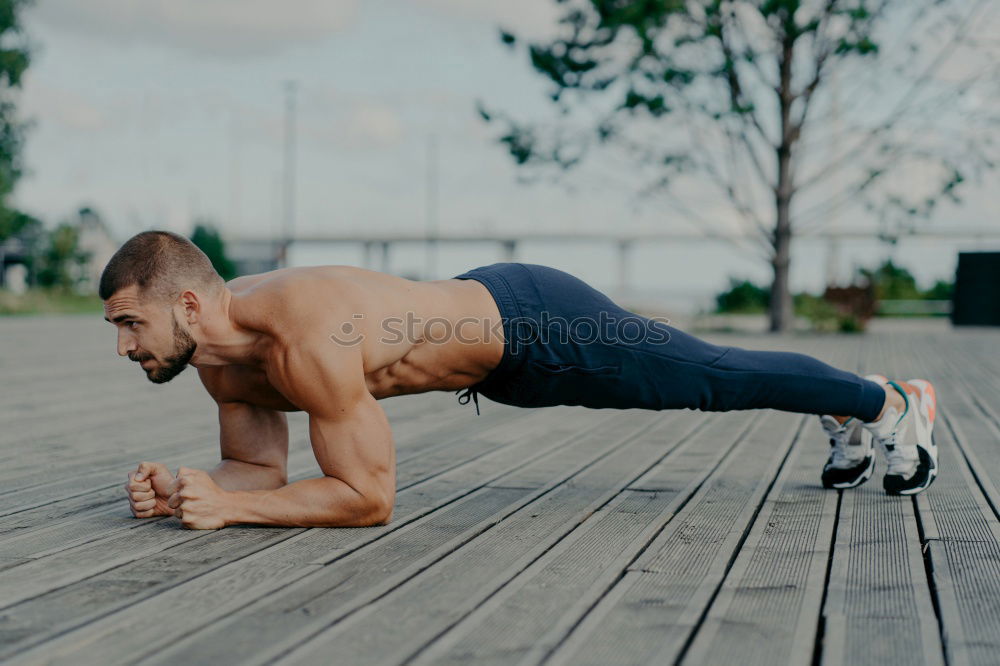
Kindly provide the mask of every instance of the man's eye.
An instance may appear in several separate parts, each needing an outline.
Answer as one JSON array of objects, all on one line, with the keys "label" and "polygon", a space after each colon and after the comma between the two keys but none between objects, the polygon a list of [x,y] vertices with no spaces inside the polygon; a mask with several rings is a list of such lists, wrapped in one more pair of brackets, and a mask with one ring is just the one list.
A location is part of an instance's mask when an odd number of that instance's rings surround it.
[{"label": "man's eye", "polygon": [[136,321],[131,321],[127,323],[128,327],[134,329],[138,326],[138,322]]}]

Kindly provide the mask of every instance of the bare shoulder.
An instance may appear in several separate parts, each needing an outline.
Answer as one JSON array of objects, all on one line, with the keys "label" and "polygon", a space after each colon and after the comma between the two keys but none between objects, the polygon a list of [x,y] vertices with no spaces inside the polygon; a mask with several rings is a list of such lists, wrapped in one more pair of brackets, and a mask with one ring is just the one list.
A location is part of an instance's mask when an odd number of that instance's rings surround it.
[{"label": "bare shoulder", "polygon": [[350,316],[365,285],[355,274],[359,269],[343,266],[318,266],[312,267],[283,269],[235,279],[227,284],[233,295],[230,314],[237,324],[270,334],[275,340],[293,340],[326,328]]},{"label": "bare shoulder", "polygon": [[297,407],[313,416],[337,418],[368,394],[364,370],[364,362],[360,345],[343,345],[338,343],[320,326],[308,326],[301,330],[285,334],[275,341],[267,352],[266,375],[271,385]]},{"label": "bare shoulder", "polygon": [[261,350],[267,381],[298,408],[312,413],[320,411],[336,402],[336,396],[347,400],[366,388],[361,346],[341,344],[336,334],[364,301],[365,279],[350,267],[331,266],[287,269],[264,274],[230,287],[233,294],[230,315],[237,324],[267,334],[267,345]]}]

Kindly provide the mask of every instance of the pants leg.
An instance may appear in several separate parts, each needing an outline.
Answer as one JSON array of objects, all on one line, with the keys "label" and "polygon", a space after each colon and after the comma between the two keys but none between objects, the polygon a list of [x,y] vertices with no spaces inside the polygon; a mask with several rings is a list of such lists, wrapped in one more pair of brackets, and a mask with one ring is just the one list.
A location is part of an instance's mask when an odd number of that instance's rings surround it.
[{"label": "pants leg", "polygon": [[[642,353],[643,359],[635,357],[628,359],[625,366],[638,385],[652,382],[659,409],[686,407],[710,411],[723,411],[768,408],[801,413],[854,416],[863,421],[875,420],[884,402],[884,390],[877,384],[852,373],[838,369],[808,355],[791,352],[749,350],[737,347],[727,347],[719,357],[710,363],[693,363],[668,355]],[[701,341],[685,333],[681,346],[698,345]]]},{"label": "pants leg", "polygon": [[[474,388],[495,401],[521,406],[581,405],[594,408],[693,409],[721,411],[767,408],[803,413],[854,416],[865,421],[875,420],[885,399],[882,387],[853,373],[840,370],[807,355],[790,352],[755,351],[709,343],[665,323],[627,311],[590,285],[563,271],[537,264],[495,264],[466,274],[487,284],[496,297],[504,317],[507,342],[504,360],[495,375]],[[517,334],[521,329],[530,333],[523,339]]]},{"label": "pants leg", "polygon": [[864,421],[874,420],[882,408],[885,393],[880,386],[855,374],[835,368],[813,357],[793,352],[758,351],[714,345],[669,326],[671,333],[669,342],[580,346],[573,355],[560,354],[558,349],[547,348],[545,356],[528,360],[508,397],[525,406],[580,405],[594,408],[695,409],[706,411],[725,411],[769,408],[800,413],[854,416]]}]

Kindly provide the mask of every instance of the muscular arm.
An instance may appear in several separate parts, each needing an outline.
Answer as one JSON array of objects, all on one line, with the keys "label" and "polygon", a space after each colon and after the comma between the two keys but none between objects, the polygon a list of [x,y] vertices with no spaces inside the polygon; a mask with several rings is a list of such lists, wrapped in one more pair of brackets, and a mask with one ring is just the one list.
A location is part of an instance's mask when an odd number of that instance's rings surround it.
[{"label": "muscular arm", "polygon": [[337,418],[310,417],[310,432],[314,451],[324,477],[299,481],[275,490],[237,492],[232,495],[233,507],[230,522],[309,527],[362,526],[387,523],[391,518],[395,486],[394,463],[391,434],[383,412],[375,400],[370,395]]},{"label": "muscular arm", "polygon": [[218,486],[225,490],[271,489],[283,486],[287,481],[288,427],[285,415],[279,411],[240,401],[236,387],[250,384],[245,372],[241,375],[239,370],[228,368],[199,368],[199,375],[206,389],[218,405],[221,462],[208,473]]},{"label": "muscular arm", "polygon": [[387,523],[391,518],[395,489],[395,457],[391,429],[382,410],[365,385],[360,348],[340,346],[323,336],[316,339],[299,340],[278,353],[268,374],[276,389],[310,415],[310,436],[314,454],[324,477],[300,481],[272,490],[250,490],[231,493],[227,523],[251,523],[269,525],[315,527],[362,526]]},{"label": "muscular arm", "polygon": [[219,404],[220,444],[221,462],[208,473],[220,488],[229,491],[279,488],[287,483],[288,426],[286,416],[280,412],[240,402],[224,402]]}]

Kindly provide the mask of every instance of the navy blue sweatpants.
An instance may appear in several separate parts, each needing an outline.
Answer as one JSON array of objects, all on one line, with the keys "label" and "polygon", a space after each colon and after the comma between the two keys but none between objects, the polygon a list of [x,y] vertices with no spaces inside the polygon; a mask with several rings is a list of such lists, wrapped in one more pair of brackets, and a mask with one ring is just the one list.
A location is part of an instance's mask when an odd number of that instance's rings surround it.
[{"label": "navy blue sweatpants", "polygon": [[792,412],[852,416],[867,422],[876,419],[884,403],[884,391],[878,384],[799,353],[750,350],[708,343],[660,321],[629,312],[578,278],[554,268],[525,263],[498,263],[469,270],[455,278],[477,280],[487,287],[495,299],[502,318],[505,349],[499,365],[482,381],[464,392],[464,402],[480,393],[497,402],[524,407],[578,405],[593,408],[692,409],[719,411],[770,408]]}]

